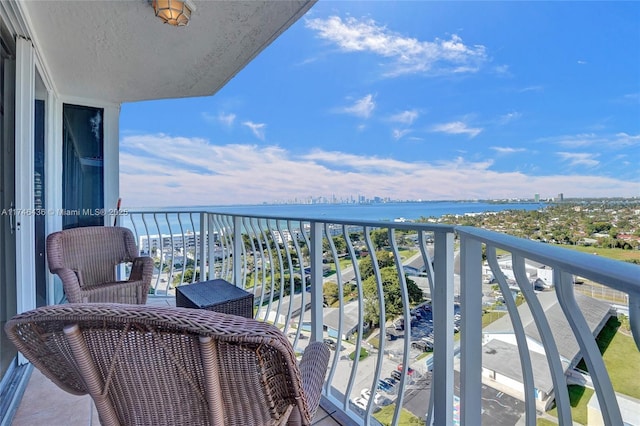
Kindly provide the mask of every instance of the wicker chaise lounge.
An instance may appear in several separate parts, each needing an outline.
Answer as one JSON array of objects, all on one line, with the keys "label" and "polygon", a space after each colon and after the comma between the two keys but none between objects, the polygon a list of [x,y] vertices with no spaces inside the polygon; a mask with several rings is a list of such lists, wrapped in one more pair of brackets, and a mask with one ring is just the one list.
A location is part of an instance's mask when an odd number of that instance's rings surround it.
[{"label": "wicker chaise lounge", "polygon": [[[64,230],[52,233],[47,238],[46,248],[49,270],[61,278],[64,290],[69,302],[74,303],[87,302],[145,304],[147,299],[153,272],[153,260],[149,257],[140,257],[133,234],[129,229],[122,227],[94,226]],[[116,266],[126,262],[132,262],[131,271],[128,280],[116,281]]]},{"label": "wicker chaise lounge", "polygon": [[310,424],[318,406],[330,353],[324,343],[314,342],[308,346],[298,366],[292,346],[281,331],[272,325],[251,319],[204,310],[168,307],[92,303],[47,306],[17,315],[5,325],[6,334],[29,361],[62,389],[75,395],[90,394],[95,403],[102,425],[253,425]]}]

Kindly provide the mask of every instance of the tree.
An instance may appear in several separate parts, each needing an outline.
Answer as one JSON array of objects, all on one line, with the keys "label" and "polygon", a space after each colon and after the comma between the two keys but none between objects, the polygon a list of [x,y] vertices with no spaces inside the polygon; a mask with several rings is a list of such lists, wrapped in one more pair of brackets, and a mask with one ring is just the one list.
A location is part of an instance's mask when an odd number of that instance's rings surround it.
[{"label": "tree", "polygon": [[390,245],[388,233],[388,229],[384,228],[376,229],[371,232],[371,239],[374,246],[377,251],[384,247],[389,247]]},{"label": "tree", "polygon": [[[332,239],[337,253],[340,254],[346,252],[346,242],[344,238],[345,237],[338,235],[340,236],[334,236]],[[328,240],[326,238],[324,239],[323,240],[323,249],[324,253],[332,251]]]},{"label": "tree", "polygon": [[[395,264],[392,252],[386,251],[381,251],[376,251],[375,256],[377,260],[378,267],[381,269],[387,267],[396,265]],[[366,279],[374,274],[372,256],[368,256],[360,260],[359,264],[359,268],[361,275],[362,280]]]},{"label": "tree", "polygon": [[190,268],[185,270],[184,274],[180,273],[175,275],[173,281],[173,285],[176,286],[181,284],[189,284],[193,282],[198,282],[200,279],[200,272],[195,270],[195,279],[194,276],[194,269]]},{"label": "tree", "polygon": [[586,228],[587,232],[591,235],[595,233],[608,233],[611,228],[612,228],[612,224],[607,222],[594,222],[586,224]]},{"label": "tree", "polygon": [[[380,273],[384,295],[384,302],[386,317],[393,318],[402,315],[403,310],[402,295],[399,278],[395,267],[385,267],[381,269]],[[374,275],[363,281],[364,309],[365,321],[369,322],[372,326],[377,326],[379,321],[380,312],[379,307],[379,298],[377,285]],[[423,292],[412,280],[406,279],[409,303],[413,304],[421,302],[423,298]]]},{"label": "tree", "polygon": [[323,292],[324,300],[328,306],[333,305],[339,298],[339,288],[337,283],[333,282],[326,282],[323,286]]}]

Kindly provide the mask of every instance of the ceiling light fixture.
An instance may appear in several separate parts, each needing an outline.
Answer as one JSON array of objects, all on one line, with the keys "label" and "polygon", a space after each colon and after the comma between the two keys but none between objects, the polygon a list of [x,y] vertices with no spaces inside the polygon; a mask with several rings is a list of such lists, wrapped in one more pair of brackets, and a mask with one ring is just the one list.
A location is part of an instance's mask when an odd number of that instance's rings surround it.
[{"label": "ceiling light fixture", "polygon": [[165,23],[175,26],[186,26],[189,22],[192,13],[195,9],[195,5],[189,0],[152,0],[152,6],[156,16],[162,20]]}]

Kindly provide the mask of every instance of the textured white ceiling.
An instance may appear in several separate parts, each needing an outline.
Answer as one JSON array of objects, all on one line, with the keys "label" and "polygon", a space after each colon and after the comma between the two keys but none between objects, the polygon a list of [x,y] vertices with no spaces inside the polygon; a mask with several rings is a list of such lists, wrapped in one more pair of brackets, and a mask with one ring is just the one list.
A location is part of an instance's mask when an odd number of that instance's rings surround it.
[{"label": "textured white ceiling", "polygon": [[228,1],[194,0],[196,8],[188,27],[174,27],[163,23],[155,17],[151,5],[145,0],[76,1],[50,0],[46,1],[27,1],[23,3],[34,30],[34,41],[39,47],[57,92],[62,95],[120,103],[143,100],[211,95],[217,91],[272,41],[298,19],[314,4],[315,0],[285,1]]}]

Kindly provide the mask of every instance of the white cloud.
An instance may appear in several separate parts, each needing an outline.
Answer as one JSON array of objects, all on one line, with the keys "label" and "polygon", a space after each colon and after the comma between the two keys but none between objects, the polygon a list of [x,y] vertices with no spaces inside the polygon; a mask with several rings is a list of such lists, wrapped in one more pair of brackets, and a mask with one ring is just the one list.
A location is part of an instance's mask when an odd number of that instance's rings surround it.
[{"label": "white cloud", "polygon": [[573,148],[579,148],[591,146],[596,146],[600,149],[621,149],[631,147],[636,145],[640,145],[640,134],[636,135],[631,135],[624,132],[620,132],[614,135],[610,134],[605,135],[594,133],[585,133],[573,135],[564,135],[540,139],[540,141],[553,143],[564,147]]},{"label": "white cloud", "polygon": [[393,129],[392,134],[392,135],[395,140],[399,140],[400,139],[411,132],[411,130],[409,129]]},{"label": "white cloud", "polygon": [[612,145],[616,147],[628,147],[640,144],[640,134],[636,135],[630,135],[626,133],[622,132],[616,134],[614,139],[611,142]]},{"label": "white cloud", "polygon": [[431,130],[434,132],[439,132],[451,134],[467,134],[472,138],[476,136],[484,130],[480,128],[473,128],[467,127],[466,123],[459,121],[454,121],[456,122],[445,123],[434,125]]},{"label": "white cloud", "polygon": [[211,114],[204,111],[201,115],[206,122],[217,124],[221,124],[227,127],[232,127],[236,119],[236,114],[232,113],[227,113],[221,112],[216,115]]},{"label": "white cloud", "polygon": [[523,148],[503,147],[494,146],[490,148],[495,151],[499,154],[504,154],[504,155],[517,153],[520,152],[524,152],[527,150]]},{"label": "white cloud", "polygon": [[561,159],[569,163],[570,166],[574,167],[578,166],[595,167],[601,163],[595,159],[598,155],[593,153],[584,153],[562,152],[555,153],[562,158]]},{"label": "white cloud", "polygon": [[592,145],[597,139],[596,135],[592,133],[588,134],[584,132],[583,134],[571,135],[566,135],[547,139],[550,141],[566,147],[575,148],[587,146]]},{"label": "white cloud", "polygon": [[231,127],[236,119],[236,115],[232,113],[224,114],[226,113],[219,113],[217,117],[218,121],[223,124],[229,127]]},{"label": "white cloud", "polygon": [[417,110],[413,109],[414,110],[406,110],[394,115],[389,118],[390,121],[410,125],[418,118],[419,114]]},{"label": "white cloud", "polygon": [[520,118],[522,114],[518,112],[514,111],[515,112],[510,112],[499,117],[498,119],[498,123],[502,125],[505,125]]},{"label": "white cloud", "polygon": [[250,121],[246,121],[242,123],[242,124],[248,127],[258,139],[263,140],[265,139],[265,130],[266,124],[262,123],[255,123]]},{"label": "white cloud", "polygon": [[519,90],[520,93],[528,92],[532,91],[536,92],[543,91],[544,89],[544,87],[540,85],[534,85],[536,86],[531,86],[525,87]]},{"label": "white cloud", "polygon": [[375,54],[389,59],[388,70],[385,74],[391,77],[407,74],[420,73],[430,75],[435,75],[454,72],[476,72],[487,59],[486,48],[481,45],[470,46],[465,44],[459,36],[454,34],[447,41],[437,38],[433,41],[422,41],[396,33],[370,19],[359,20],[350,16],[344,19],[337,16],[332,16],[325,19],[319,18],[306,20],[306,27],[315,31],[319,37],[335,44],[344,52],[366,52]]},{"label": "white cloud", "polygon": [[492,169],[492,161],[474,162],[461,157],[448,161],[431,162],[415,160],[411,161],[351,154],[335,151],[314,150],[302,155],[296,155],[280,147],[236,144],[214,145],[202,138],[186,138],[157,135],[126,135],[121,139],[120,162],[120,193],[125,208],[172,206],[192,206],[238,204],[257,204],[268,201],[306,198],[310,195],[334,194],[338,196],[350,196],[356,194],[369,194],[396,199],[456,199],[514,197],[530,196],[533,188],[553,188],[576,197],[621,196],[637,196],[637,182],[586,174],[534,176],[519,172],[499,172]]},{"label": "white cloud", "polygon": [[339,112],[354,115],[358,117],[366,119],[370,117],[376,105],[373,99],[373,95],[369,94],[362,98],[355,101],[352,105],[339,109]]},{"label": "white cloud", "polygon": [[497,74],[501,75],[510,76],[511,74],[509,66],[504,64],[503,65],[499,65],[495,67],[494,66],[494,70]]},{"label": "white cloud", "polygon": [[580,65],[586,65],[587,63],[587,62],[583,60],[579,60],[576,62]]}]

